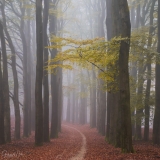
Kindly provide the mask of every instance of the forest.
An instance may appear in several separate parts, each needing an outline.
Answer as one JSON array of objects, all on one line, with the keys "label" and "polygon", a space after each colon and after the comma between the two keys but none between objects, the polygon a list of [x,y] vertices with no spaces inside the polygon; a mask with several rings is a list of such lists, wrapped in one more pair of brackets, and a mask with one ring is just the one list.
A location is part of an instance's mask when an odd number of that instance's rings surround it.
[{"label": "forest", "polygon": [[139,160],[143,159],[150,160],[155,160],[160,159],[160,42],[160,0],[44,0],[0,0],[0,160],[117,160]]}]

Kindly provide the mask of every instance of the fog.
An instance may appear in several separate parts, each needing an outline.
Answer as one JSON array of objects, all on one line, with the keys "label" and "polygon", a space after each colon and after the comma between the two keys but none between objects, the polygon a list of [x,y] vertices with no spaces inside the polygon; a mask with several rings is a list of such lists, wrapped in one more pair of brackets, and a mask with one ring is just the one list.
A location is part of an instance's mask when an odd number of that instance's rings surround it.
[{"label": "fog", "polygon": [[153,143],[160,142],[160,138],[157,138],[160,133],[156,130],[160,123],[157,117],[159,116],[159,73],[159,31],[160,27],[158,23],[159,17],[158,2],[150,0],[139,1],[135,0],[77,0],[22,0],[0,0],[0,58],[1,62],[0,67],[0,144],[7,142],[11,142],[13,138],[17,140],[23,137],[30,137],[34,132],[36,145],[41,145],[51,139],[58,138],[59,133],[61,133],[64,125],[86,125],[97,130],[110,144],[114,144],[125,152],[133,152],[132,139],[148,141],[151,136],[150,129],[153,128]]}]

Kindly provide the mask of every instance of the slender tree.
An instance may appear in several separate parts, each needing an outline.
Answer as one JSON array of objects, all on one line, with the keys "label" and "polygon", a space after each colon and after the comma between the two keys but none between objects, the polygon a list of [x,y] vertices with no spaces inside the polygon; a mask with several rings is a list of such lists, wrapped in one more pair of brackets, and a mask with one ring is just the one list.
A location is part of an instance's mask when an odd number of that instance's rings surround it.
[{"label": "slender tree", "polygon": [[[153,57],[149,56],[147,58],[148,62],[147,67],[148,76],[147,77],[147,84],[145,98],[145,121],[144,136],[144,140],[147,141],[149,140],[149,126],[150,110],[150,105],[149,107],[150,103],[149,105],[150,100],[150,96],[151,82],[151,66],[150,59]],[[150,11],[150,22],[149,33],[148,44],[148,48],[150,48],[152,44],[152,36],[154,29],[153,25],[154,15],[154,8],[156,0],[153,0],[152,3]]]},{"label": "slender tree", "polygon": [[25,23],[24,18],[26,11],[25,7],[22,6],[25,5],[25,2],[20,2],[21,15],[20,18],[20,26],[19,31],[20,29],[20,35],[22,40],[23,56],[23,78],[24,94],[24,100],[23,104],[24,102],[23,118],[24,118],[23,121],[24,124],[23,129],[23,135],[24,137],[28,137],[29,135],[29,106],[30,102],[28,101],[29,99],[29,93],[28,80],[27,73],[28,65],[27,67],[28,61],[28,56],[27,56],[28,54],[27,39],[25,35]]}]

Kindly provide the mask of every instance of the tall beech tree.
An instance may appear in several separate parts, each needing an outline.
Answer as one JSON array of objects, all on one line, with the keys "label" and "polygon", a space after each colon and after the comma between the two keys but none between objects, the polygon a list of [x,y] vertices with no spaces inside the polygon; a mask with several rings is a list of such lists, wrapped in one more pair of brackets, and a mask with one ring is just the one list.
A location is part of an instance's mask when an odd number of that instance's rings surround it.
[{"label": "tall beech tree", "polygon": [[[1,60],[2,54],[0,50],[0,144],[4,144],[5,142],[5,138],[4,123],[4,105],[3,90],[3,80],[2,73]],[[3,29],[1,20],[0,23],[0,29]],[[1,30],[0,32],[2,32]]]},{"label": "tall beech tree", "polygon": [[37,50],[37,54],[36,71],[36,78],[35,93],[35,97],[36,115],[36,119],[35,136],[35,144],[38,146],[43,144],[43,111],[42,94],[42,88],[43,70],[43,31],[42,14],[42,0],[36,0],[36,34]]},{"label": "tall beech tree", "polygon": [[[43,82],[44,90],[43,88],[44,95],[43,93],[44,97],[44,123],[43,127],[44,135],[43,134],[44,138],[44,142],[48,142],[49,140],[49,92],[48,75],[47,70],[44,70],[43,77]],[[48,45],[47,27],[48,25],[49,7],[49,0],[45,1],[44,2],[43,19],[43,36],[44,52],[44,67],[47,67],[48,63],[48,48],[46,48]]]},{"label": "tall beech tree", "polygon": [[112,23],[113,31],[113,35],[117,36],[121,36],[123,38],[128,38],[125,40],[121,40],[120,44],[119,57],[118,63],[119,73],[119,80],[118,84],[119,90],[118,113],[117,121],[117,140],[116,145],[122,148],[122,152],[133,152],[132,141],[131,121],[130,100],[129,78],[128,63],[129,58],[130,38],[131,30],[130,17],[128,4],[127,0],[122,0],[116,1],[118,0],[113,0],[112,3],[112,16],[113,20]]},{"label": "tall beech tree", "polygon": [[[59,86],[58,88],[58,79],[57,75],[53,74],[51,76],[51,87],[52,103],[52,107],[51,124],[51,130],[50,137],[53,138],[57,138],[58,136],[58,117],[59,113],[58,108],[58,94],[59,96],[58,90]],[[50,21],[49,30],[51,35],[56,35],[57,31],[57,19],[56,14],[52,15],[50,15]],[[54,0],[49,1],[53,4],[53,8],[52,8],[55,13],[57,11],[57,2],[59,1],[55,0]],[[51,58],[55,58],[55,57],[57,53],[57,49],[52,49],[51,52]],[[52,46],[54,43],[55,42],[52,42]]]},{"label": "tall beech tree", "polygon": [[3,25],[1,25],[0,33],[1,43],[2,50],[3,64],[3,92],[4,104],[4,108],[5,124],[5,136],[6,142],[11,142],[11,129],[10,114],[10,110],[9,95],[9,91],[8,74],[7,57],[6,46],[5,42],[5,38],[4,34]]},{"label": "tall beech tree", "polygon": [[[153,132],[153,143],[156,144],[160,144],[160,118],[159,119],[160,111],[160,97],[159,99],[160,91],[160,64],[158,63],[159,57],[157,56],[156,70],[155,85],[155,113],[154,117]],[[160,53],[160,0],[158,0],[158,41],[157,52]]]},{"label": "tall beech tree", "polygon": [[[113,93],[111,93],[107,92],[107,121],[106,134],[106,138],[108,142],[115,141],[110,139],[112,139],[111,136],[115,137],[114,136],[114,134],[112,134],[111,125],[111,117],[114,118],[111,115],[111,109],[113,109],[112,102]],[[106,17],[106,21],[107,35],[107,40],[111,40],[112,37],[113,39],[112,34],[112,13],[111,15],[112,0],[106,0],[106,13],[107,13]]]}]

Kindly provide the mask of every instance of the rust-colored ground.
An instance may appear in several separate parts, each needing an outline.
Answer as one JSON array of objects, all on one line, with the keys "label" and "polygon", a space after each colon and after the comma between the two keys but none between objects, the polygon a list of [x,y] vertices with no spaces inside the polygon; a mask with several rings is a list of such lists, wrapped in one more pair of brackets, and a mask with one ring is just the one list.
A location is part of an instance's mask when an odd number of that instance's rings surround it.
[{"label": "rust-colored ground", "polygon": [[[12,143],[7,144],[0,146],[0,160],[56,160],[68,160],[77,155],[81,149],[82,145],[82,137],[80,133],[70,127],[76,128],[79,131],[85,136],[86,140],[86,153],[83,159],[86,160],[156,160],[160,159],[160,147],[152,145],[151,143],[138,142],[134,142],[134,147],[135,153],[131,154],[122,154],[120,149],[117,149],[105,142],[104,137],[98,134],[96,129],[92,129],[86,125],[84,126],[78,125],[64,124],[62,128],[62,133],[59,134],[59,138],[53,140],[49,143],[45,143],[43,147],[34,147],[34,138],[33,134],[28,138],[24,138],[18,141],[12,141]],[[78,158],[74,160],[79,160]],[[66,125],[71,126],[67,127]]]}]

